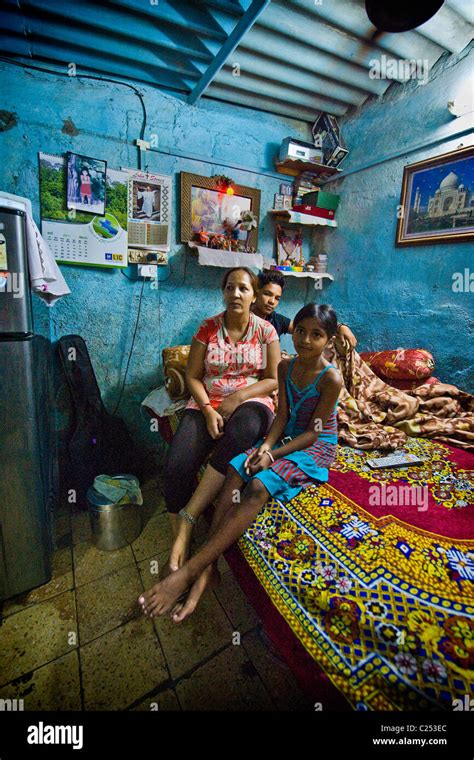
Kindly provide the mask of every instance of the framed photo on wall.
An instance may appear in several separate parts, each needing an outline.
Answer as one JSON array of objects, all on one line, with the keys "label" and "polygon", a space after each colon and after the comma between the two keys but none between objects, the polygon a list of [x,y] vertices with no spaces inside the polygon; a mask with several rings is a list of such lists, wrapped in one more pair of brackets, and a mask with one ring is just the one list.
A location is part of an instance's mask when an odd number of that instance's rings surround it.
[{"label": "framed photo on wall", "polygon": [[474,147],[469,146],[406,166],[404,170],[400,203],[401,212],[397,227],[396,246],[402,246],[474,241]]},{"label": "framed photo on wall", "polygon": [[106,183],[107,161],[93,158],[67,151],[66,158],[67,171],[66,175],[67,187],[67,208],[102,216],[105,212],[106,196]]},{"label": "framed photo on wall", "polygon": [[[229,195],[218,188],[216,179],[181,171],[181,242],[190,242],[196,234],[203,230],[210,235],[219,235],[225,232],[225,219],[231,219],[236,223],[242,212],[252,211],[258,221],[260,208],[260,189],[234,184],[233,189],[233,194]],[[239,230],[238,235],[241,240],[256,250],[258,246],[258,223],[257,227],[249,231]]]}]

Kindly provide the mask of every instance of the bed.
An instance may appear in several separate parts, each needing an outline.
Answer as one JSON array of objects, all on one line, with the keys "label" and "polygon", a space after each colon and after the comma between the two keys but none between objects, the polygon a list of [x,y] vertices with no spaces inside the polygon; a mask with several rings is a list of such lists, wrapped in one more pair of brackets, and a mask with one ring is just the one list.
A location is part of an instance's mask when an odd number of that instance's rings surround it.
[{"label": "bed", "polygon": [[[386,426],[383,434],[393,436],[399,449],[402,434],[403,449],[420,457],[424,464],[408,468],[373,471],[367,465],[367,459],[386,453],[384,444],[379,451],[373,444],[386,441],[378,433],[367,437],[363,431],[371,426],[347,423],[347,436],[353,445],[341,444],[327,484],[308,489],[286,505],[275,499],[269,501],[239,542],[225,554],[241,586],[257,610],[272,641],[286,659],[308,696],[322,709],[351,710],[452,710],[454,701],[474,697],[474,487],[469,437],[472,427],[471,402],[462,396],[458,410],[450,409],[450,420],[460,419],[467,432],[452,446],[453,430],[443,422],[439,440],[405,434],[406,425]],[[163,438],[169,442],[179,420],[179,413],[158,417]],[[426,377],[418,378],[411,392],[423,398]],[[416,424],[422,431],[425,418],[417,405]],[[353,415],[354,390],[343,406]],[[429,393],[429,398],[441,399],[440,393]],[[398,410],[403,393],[395,402]]]}]

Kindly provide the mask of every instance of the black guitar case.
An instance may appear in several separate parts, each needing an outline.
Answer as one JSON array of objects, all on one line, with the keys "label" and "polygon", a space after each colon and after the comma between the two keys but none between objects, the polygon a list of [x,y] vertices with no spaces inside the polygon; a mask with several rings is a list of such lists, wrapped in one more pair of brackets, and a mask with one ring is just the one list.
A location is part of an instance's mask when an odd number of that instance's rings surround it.
[{"label": "black guitar case", "polygon": [[141,479],[141,465],[134,442],[122,419],[108,413],[103,404],[100,391],[84,340],[78,335],[63,336],[57,341],[56,346],[62,370],[72,397],[74,421],[72,427],[72,432],[68,441],[69,471],[64,477],[65,495],[73,488],[76,493],[76,503],[83,509],[87,509],[86,493],[96,476],[102,474],[114,475],[122,473],[131,473]]}]

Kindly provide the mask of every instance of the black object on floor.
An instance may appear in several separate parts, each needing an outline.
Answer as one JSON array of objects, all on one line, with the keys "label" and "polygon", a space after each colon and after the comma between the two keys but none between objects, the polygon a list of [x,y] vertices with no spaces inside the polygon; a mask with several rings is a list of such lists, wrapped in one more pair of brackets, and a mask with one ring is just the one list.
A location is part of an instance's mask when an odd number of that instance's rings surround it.
[{"label": "black object on floor", "polygon": [[82,337],[77,335],[68,335],[60,338],[56,344],[58,354],[64,375],[71,393],[74,415],[73,429],[68,442],[68,451],[70,463],[69,471],[63,478],[64,488],[66,495],[72,488],[76,493],[76,502],[80,508],[87,509],[86,493],[96,476],[100,474],[114,475],[126,472],[134,473],[141,481],[142,467],[136,446],[123,420],[108,413],[103,403],[86,344]]}]

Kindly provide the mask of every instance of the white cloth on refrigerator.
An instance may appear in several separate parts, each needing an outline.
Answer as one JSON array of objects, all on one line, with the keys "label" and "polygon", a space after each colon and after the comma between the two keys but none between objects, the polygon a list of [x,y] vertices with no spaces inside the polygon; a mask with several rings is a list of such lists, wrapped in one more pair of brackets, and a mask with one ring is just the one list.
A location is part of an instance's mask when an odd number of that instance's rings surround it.
[{"label": "white cloth on refrigerator", "polygon": [[47,243],[42,236],[32,216],[27,213],[26,218],[27,250],[28,254],[29,272],[31,289],[49,306],[53,306],[59,298],[71,292]]}]

